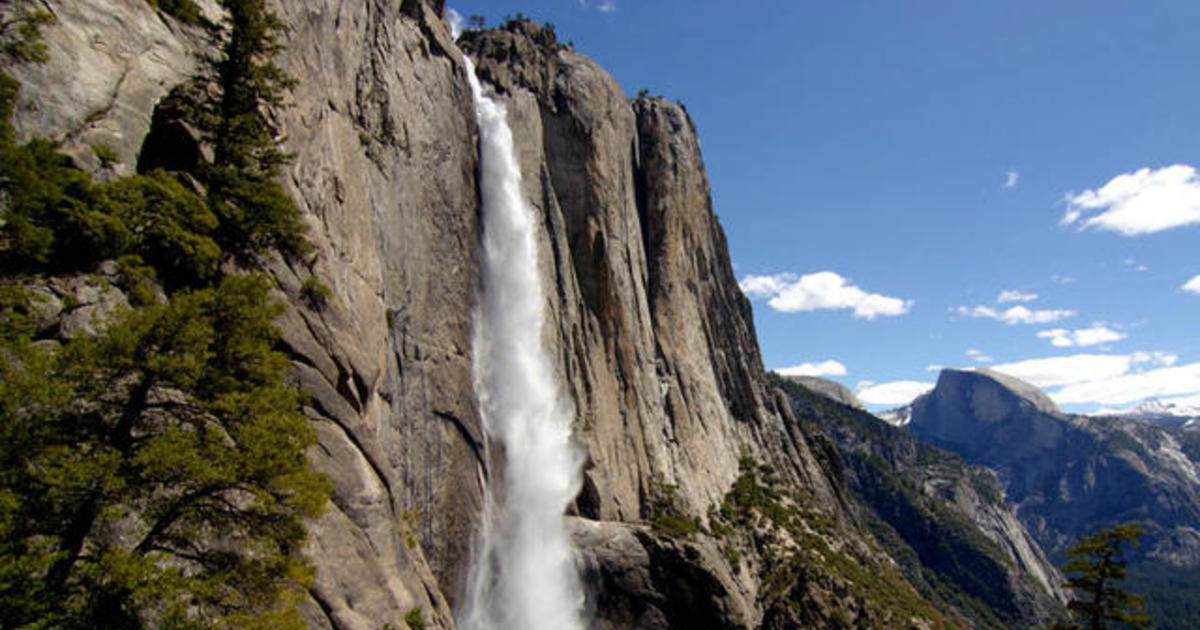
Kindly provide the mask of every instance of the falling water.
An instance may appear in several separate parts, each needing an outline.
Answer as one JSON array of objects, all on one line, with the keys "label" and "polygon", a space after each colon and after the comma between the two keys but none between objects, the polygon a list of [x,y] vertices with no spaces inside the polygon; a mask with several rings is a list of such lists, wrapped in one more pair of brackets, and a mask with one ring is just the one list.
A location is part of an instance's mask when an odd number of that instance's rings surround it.
[{"label": "falling water", "polygon": [[470,61],[466,61],[480,135],[480,183],[483,211],[483,292],[475,320],[474,377],[487,437],[503,447],[503,475],[493,476],[459,626],[467,630],[580,630],[583,598],[564,521],[564,511],[579,488],[580,455],[571,442],[571,410],[557,383],[553,365],[542,341],[544,295],[538,271],[534,213],[521,194],[519,168],[504,105],[485,96]]}]

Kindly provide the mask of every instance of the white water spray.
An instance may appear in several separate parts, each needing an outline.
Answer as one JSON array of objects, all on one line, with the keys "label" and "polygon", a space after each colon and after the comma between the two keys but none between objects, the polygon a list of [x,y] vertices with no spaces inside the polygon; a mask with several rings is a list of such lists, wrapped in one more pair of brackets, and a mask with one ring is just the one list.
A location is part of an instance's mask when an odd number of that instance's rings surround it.
[{"label": "white water spray", "polygon": [[483,293],[475,321],[474,366],[475,387],[488,437],[503,446],[503,475],[493,477],[469,579],[467,596],[457,622],[465,630],[581,630],[583,597],[564,521],[564,511],[579,489],[580,454],[571,442],[571,410],[559,387],[550,358],[542,341],[544,295],[539,276],[534,214],[520,191],[520,172],[504,105],[485,96],[470,61],[465,59],[480,133],[480,183],[483,211]]}]

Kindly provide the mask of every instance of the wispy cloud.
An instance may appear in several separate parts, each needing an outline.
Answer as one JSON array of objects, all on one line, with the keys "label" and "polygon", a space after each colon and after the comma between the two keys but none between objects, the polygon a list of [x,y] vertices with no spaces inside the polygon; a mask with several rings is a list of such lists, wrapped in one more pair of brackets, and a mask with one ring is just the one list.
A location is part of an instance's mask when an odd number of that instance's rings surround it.
[{"label": "wispy cloud", "polygon": [[1074,310],[1059,309],[1033,310],[1021,305],[1014,306],[1003,310],[999,310],[989,306],[980,305],[972,307],[960,306],[955,308],[950,311],[960,317],[993,319],[1009,325],[1024,324],[1044,324],[1075,316],[1077,314]]},{"label": "wispy cloud", "polygon": [[1049,339],[1053,346],[1065,348],[1074,347],[1084,347],[1119,341],[1127,337],[1126,334],[1115,331],[1103,324],[1098,323],[1088,328],[1070,330],[1059,328],[1041,331],[1037,333],[1037,338]]},{"label": "wispy cloud", "polygon": [[827,376],[842,376],[847,374],[847,368],[841,363],[834,360],[828,360],[817,363],[809,362],[773,370],[782,376],[814,376],[818,377]]},{"label": "wispy cloud", "polygon": [[860,388],[856,395],[863,403],[868,405],[895,406],[907,404],[919,396],[933,389],[934,383],[913,381],[894,381],[876,384],[868,382],[860,383]]},{"label": "wispy cloud", "polygon": [[743,293],[752,298],[767,298],[769,307],[782,312],[802,312],[820,310],[851,309],[856,318],[871,320],[880,316],[898,316],[907,313],[913,305],[912,301],[865,291],[833,271],[823,271],[801,276],[787,273],[770,276],[746,276],[740,283]]},{"label": "wispy cloud", "polygon": [[1039,296],[1034,293],[1025,293],[1018,290],[1002,290],[995,301],[1000,304],[1014,302],[1029,302],[1037,300]]},{"label": "wispy cloud", "polygon": [[1007,189],[1015,188],[1020,180],[1020,173],[1015,170],[1006,171],[1005,180],[1003,187]]},{"label": "wispy cloud", "polygon": [[981,350],[974,348],[968,348],[965,353],[968,358],[977,363],[990,363],[994,362],[994,358],[985,354]]},{"label": "wispy cloud", "polygon": [[1196,275],[1180,287],[1184,291],[1196,294],[1200,294],[1200,275]]},{"label": "wispy cloud", "polygon": [[1140,272],[1145,272],[1149,270],[1149,267],[1136,261],[1135,259],[1131,258],[1127,258],[1122,262],[1125,266],[1135,271]]},{"label": "wispy cloud", "polygon": [[940,372],[945,369],[945,366],[940,364],[930,364],[926,366],[925,371],[930,372]]},{"label": "wispy cloud", "polygon": [[1067,285],[1076,283],[1077,279],[1071,276],[1064,275],[1058,274],[1053,274],[1050,280],[1058,284]]},{"label": "wispy cloud", "polygon": [[611,0],[602,0],[597,6],[598,10],[604,13],[614,13],[617,9],[616,4]]},{"label": "wispy cloud", "polygon": [[1079,225],[1080,229],[1091,228],[1113,231],[1126,236],[1142,235],[1193,224],[1200,223],[1200,177],[1193,166],[1178,164],[1154,170],[1146,168],[1116,176],[1099,189],[1087,190],[1078,194],[1070,193],[1065,196],[1067,208],[1062,220],[1063,225]]}]

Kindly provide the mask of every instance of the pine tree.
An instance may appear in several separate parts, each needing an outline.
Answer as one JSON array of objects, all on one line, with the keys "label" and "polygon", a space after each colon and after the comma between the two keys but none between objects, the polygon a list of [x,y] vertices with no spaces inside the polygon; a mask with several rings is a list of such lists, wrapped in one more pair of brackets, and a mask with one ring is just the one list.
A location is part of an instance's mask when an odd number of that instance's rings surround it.
[{"label": "pine tree", "polygon": [[209,200],[221,223],[217,236],[226,249],[242,258],[273,248],[287,255],[302,255],[310,250],[297,207],[276,180],[291,156],[282,150],[268,115],[269,109],[283,108],[285,94],[295,82],[273,60],[281,48],[279,38],[285,28],[276,15],[266,8],[265,0],[221,0],[228,14],[227,28],[214,30],[221,53],[208,61],[209,72],[197,82],[199,100],[193,116],[214,146],[214,160],[203,173],[209,187]]},{"label": "pine tree", "polygon": [[328,495],[327,481],[309,468],[304,452],[316,439],[300,409],[299,393],[281,384],[288,359],[272,348],[277,335],[271,323],[281,307],[267,297],[268,283],[260,276],[234,276],[212,288],[175,293],[167,302],[130,312],[112,322],[102,335],[71,340],[57,350],[47,350],[16,334],[0,342],[0,617],[6,627],[98,628],[303,628],[292,603],[311,572],[300,552],[305,539],[304,519],[318,514]]},{"label": "pine tree", "polygon": [[1073,616],[1088,630],[1104,630],[1111,627],[1146,628],[1150,617],[1145,614],[1145,597],[1128,592],[1117,584],[1127,577],[1126,562],[1123,549],[1125,545],[1138,546],[1140,537],[1146,532],[1137,523],[1116,526],[1083,537],[1078,544],[1068,549],[1067,554],[1071,559],[1063,568],[1063,573],[1071,575],[1065,585],[1076,592],[1077,598],[1067,605]]}]

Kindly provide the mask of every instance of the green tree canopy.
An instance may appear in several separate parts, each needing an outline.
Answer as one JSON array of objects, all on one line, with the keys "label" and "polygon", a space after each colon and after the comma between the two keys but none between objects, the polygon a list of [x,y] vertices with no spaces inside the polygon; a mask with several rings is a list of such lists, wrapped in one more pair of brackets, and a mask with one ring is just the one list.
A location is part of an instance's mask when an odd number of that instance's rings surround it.
[{"label": "green tree canopy", "polygon": [[329,493],[323,477],[309,468],[303,452],[316,439],[300,409],[299,392],[281,385],[286,358],[272,348],[276,335],[271,323],[281,307],[267,296],[267,283],[259,276],[227,277],[213,288],[176,293],[168,302],[129,312],[113,321],[100,336],[78,338],[53,351],[21,339],[5,342],[0,359],[0,616],[10,627],[102,628],[301,627],[286,593],[304,582],[308,569],[300,554],[305,535],[303,519],[317,514]]},{"label": "green tree canopy", "polygon": [[1115,526],[1083,537],[1079,543],[1067,550],[1070,561],[1061,569],[1069,576],[1066,586],[1075,591],[1077,598],[1069,603],[1068,607],[1075,619],[1087,630],[1103,630],[1109,628],[1145,628],[1150,619],[1145,613],[1145,598],[1124,590],[1119,583],[1127,577],[1126,562],[1124,555],[1124,546],[1138,546],[1140,537],[1146,532],[1136,523]]},{"label": "green tree canopy", "polygon": [[[0,72],[0,386],[0,627],[25,629],[138,629],[303,628],[294,604],[312,573],[302,554],[306,519],[316,515],[329,497],[328,480],[309,468],[306,453],[316,438],[301,410],[302,394],[283,382],[288,360],[280,351],[273,322],[283,307],[270,296],[271,281],[262,274],[224,275],[221,260],[278,246],[294,253],[307,247],[297,209],[275,180],[285,156],[277,148],[263,108],[278,104],[282,84],[271,63],[278,23],[259,0],[224,0],[233,21],[214,74],[246,77],[257,89],[231,89],[232,107],[218,88],[199,106],[215,113],[214,128],[228,131],[221,159],[202,175],[208,194],[189,177],[157,171],[99,183],[75,167],[46,139],[17,143],[10,118],[20,85]],[[92,323],[101,333],[69,339],[37,338],[39,303],[27,286],[45,274],[82,278],[105,260],[115,260],[132,307]],[[45,56],[36,29],[48,19],[19,0],[0,10],[0,54],[15,62],[36,62]],[[248,57],[233,54],[248,45]]]}]

